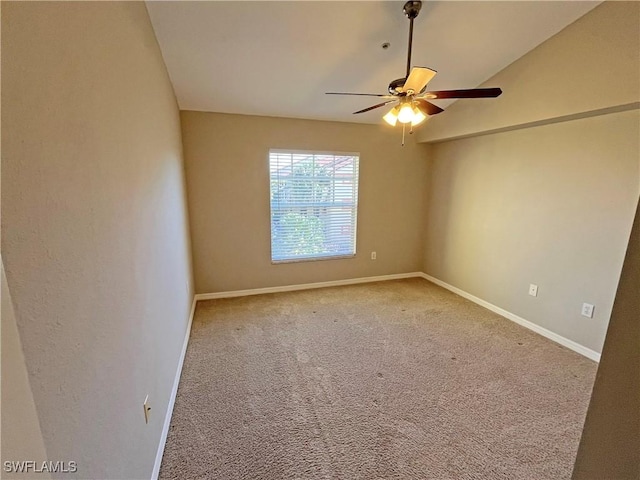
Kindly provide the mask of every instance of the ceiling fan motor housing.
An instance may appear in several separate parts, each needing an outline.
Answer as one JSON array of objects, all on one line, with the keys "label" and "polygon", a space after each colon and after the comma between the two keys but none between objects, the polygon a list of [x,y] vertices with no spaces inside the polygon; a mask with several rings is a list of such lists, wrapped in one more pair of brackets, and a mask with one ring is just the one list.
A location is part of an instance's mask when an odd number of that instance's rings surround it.
[{"label": "ceiling fan motor housing", "polygon": [[389,84],[388,88],[388,92],[392,95],[393,95],[397,96],[401,94],[401,90],[404,85],[406,81],[406,78],[400,78],[395,80],[394,80]]}]

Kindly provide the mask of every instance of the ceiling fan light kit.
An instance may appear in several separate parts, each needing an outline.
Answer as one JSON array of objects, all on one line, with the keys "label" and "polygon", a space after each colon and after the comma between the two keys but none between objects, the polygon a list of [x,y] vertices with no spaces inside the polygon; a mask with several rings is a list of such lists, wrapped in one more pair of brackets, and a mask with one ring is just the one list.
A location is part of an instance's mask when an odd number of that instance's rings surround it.
[{"label": "ceiling fan light kit", "polygon": [[392,81],[388,87],[388,94],[347,93],[341,92],[327,92],[328,95],[348,95],[369,96],[383,98],[383,102],[353,113],[359,114],[379,108],[391,103],[395,103],[391,110],[383,116],[383,120],[393,127],[399,122],[403,127],[403,146],[404,144],[404,130],[406,125],[410,124],[411,129],[420,124],[430,116],[441,113],[443,109],[425,99],[491,98],[498,97],[503,91],[499,88],[483,88],[460,90],[426,91],[427,84],[436,76],[436,71],[426,67],[411,67],[411,59],[413,35],[413,22],[420,12],[423,2],[419,0],[411,0],[404,3],[403,12],[410,21],[406,76]]},{"label": "ceiling fan light kit", "polygon": [[429,116],[422,112],[419,107],[413,104],[413,102],[405,102],[400,105],[394,106],[387,114],[383,116],[383,120],[391,126],[395,126],[399,122],[402,124],[411,124],[411,127],[415,127],[424,121]]}]

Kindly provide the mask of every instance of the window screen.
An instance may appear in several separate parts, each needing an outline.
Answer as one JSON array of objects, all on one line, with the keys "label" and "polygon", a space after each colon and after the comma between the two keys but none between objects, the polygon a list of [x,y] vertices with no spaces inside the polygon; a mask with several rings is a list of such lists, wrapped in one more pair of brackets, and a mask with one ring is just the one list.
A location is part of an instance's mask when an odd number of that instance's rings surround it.
[{"label": "window screen", "polygon": [[273,263],[307,260],[312,260],[354,256],[356,247],[356,231],[359,154],[349,154],[272,150],[269,153],[271,216],[271,257]]}]

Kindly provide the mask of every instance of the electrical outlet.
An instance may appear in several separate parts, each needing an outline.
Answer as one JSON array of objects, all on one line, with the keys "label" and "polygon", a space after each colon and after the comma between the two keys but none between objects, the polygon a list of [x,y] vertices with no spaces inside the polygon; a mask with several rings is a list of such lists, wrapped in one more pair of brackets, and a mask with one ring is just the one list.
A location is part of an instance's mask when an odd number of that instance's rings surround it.
[{"label": "electrical outlet", "polygon": [[375,251],[372,251],[371,254],[371,260],[375,260],[377,259],[377,255]]},{"label": "electrical outlet", "polygon": [[145,398],[143,405],[145,421],[146,424],[150,423],[149,422],[150,412],[151,408],[149,402],[149,397],[148,394]]},{"label": "electrical outlet", "polygon": [[581,311],[581,315],[589,318],[593,318],[594,309],[594,305],[586,303],[583,303],[582,309]]},{"label": "electrical outlet", "polygon": [[536,297],[537,297],[538,287],[538,286],[534,284],[530,284],[529,289],[529,295]]}]

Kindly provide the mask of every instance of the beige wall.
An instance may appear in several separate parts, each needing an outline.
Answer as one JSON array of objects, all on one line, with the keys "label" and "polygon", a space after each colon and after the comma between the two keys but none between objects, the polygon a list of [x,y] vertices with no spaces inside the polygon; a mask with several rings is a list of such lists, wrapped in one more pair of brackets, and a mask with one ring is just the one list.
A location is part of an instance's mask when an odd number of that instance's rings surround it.
[{"label": "beige wall", "polygon": [[[77,478],[150,478],[190,310],[192,292],[179,116],[176,102],[145,7],[142,2],[2,2],[2,254],[33,399],[49,460],[78,462]],[[16,405],[2,403],[2,420],[22,414]],[[151,423],[145,426],[142,403],[149,393],[152,407]],[[3,422],[3,461],[14,439],[6,436]],[[3,400],[6,386],[3,375]]]},{"label": "beige wall", "polygon": [[[324,281],[417,271],[421,270],[422,248],[422,231],[420,223],[425,214],[427,163],[424,146],[415,144],[412,139],[402,148],[400,130],[369,125],[193,112],[181,112],[195,274],[196,292],[203,293]],[[360,168],[357,249],[356,258],[272,265],[270,259],[270,220],[268,154],[270,148],[352,152],[360,152]],[[370,260],[370,251],[377,251],[377,261]]]},{"label": "beige wall", "polygon": [[[425,272],[595,351],[601,350],[629,235],[635,204],[638,198],[638,147],[639,115],[637,110],[444,143],[434,145],[430,206],[426,233]],[[583,318],[579,312],[583,302],[596,305],[594,319]],[[539,286],[537,298],[527,295],[530,282]]]},{"label": "beige wall", "polygon": [[[472,121],[477,123],[476,136],[432,144],[431,191],[426,225],[425,272],[578,343],[598,352],[602,347],[640,188],[640,126],[638,109],[629,107],[639,100],[640,4],[627,2],[606,2],[498,74],[491,83],[503,87],[506,98],[493,104],[458,101],[434,123],[427,126],[423,138],[437,140],[469,134]],[[579,315],[583,301],[596,305],[593,320]],[[530,282],[539,285],[538,298],[527,295]],[[541,83],[532,90],[532,73],[541,72],[535,81]],[[509,126],[497,134],[492,128]],[[546,122],[521,123],[543,118]]]},{"label": "beige wall", "polygon": [[640,320],[640,207],[637,211],[608,330],[580,445],[573,474],[573,480],[607,479],[630,480],[640,479]]},{"label": "beige wall", "polygon": [[557,121],[566,117],[585,115],[602,110],[612,110],[632,107],[637,109],[640,104],[640,68],[637,61],[640,56],[640,1],[606,1],[485,82],[482,86],[501,87],[504,93],[496,99],[461,100],[447,108],[446,112],[432,118],[418,133],[420,141],[438,141],[531,124]]}]

